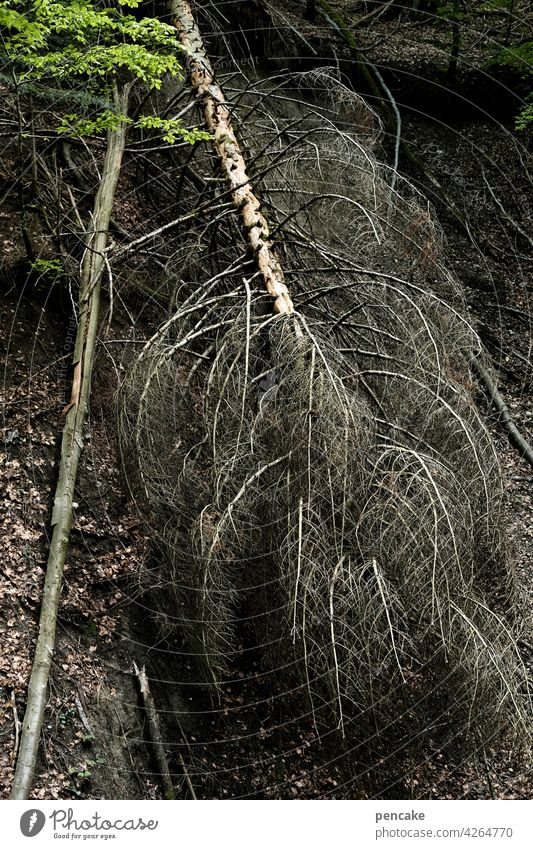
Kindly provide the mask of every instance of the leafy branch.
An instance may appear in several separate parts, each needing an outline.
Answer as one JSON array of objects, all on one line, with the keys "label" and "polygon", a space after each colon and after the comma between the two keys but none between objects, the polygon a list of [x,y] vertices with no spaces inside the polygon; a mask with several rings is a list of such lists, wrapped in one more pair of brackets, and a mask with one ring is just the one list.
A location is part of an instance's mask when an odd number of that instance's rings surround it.
[{"label": "leafy branch", "polygon": [[78,137],[108,132],[123,124],[162,129],[165,140],[171,143],[183,138],[190,143],[210,137],[204,132],[183,128],[177,120],[145,116],[134,122],[125,115],[117,114],[111,96],[113,84],[142,84],[150,90],[159,90],[166,75],[180,77],[182,68],[178,58],[183,49],[172,26],[152,18],[137,19],[123,10],[123,6],[136,7],[141,0],[118,0],[118,8],[97,8],[91,0],[32,0],[29,4],[21,0],[6,0],[0,8],[0,30],[3,34],[3,43],[0,51],[11,66],[19,88],[37,81],[47,86],[54,83],[68,89],[82,82],[88,94],[102,98],[106,104],[90,115],[75,113],[64,115],[57,128],[59,133]]}]

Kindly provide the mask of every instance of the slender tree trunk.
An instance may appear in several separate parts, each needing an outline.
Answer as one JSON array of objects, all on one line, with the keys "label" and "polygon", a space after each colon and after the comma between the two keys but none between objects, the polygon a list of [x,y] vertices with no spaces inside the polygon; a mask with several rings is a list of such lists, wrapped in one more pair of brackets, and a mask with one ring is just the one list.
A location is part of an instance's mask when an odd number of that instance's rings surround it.
[{"label": "slender tree trunk", "polygon": [[449,82],[452,83],[456,82],[458,61],[459,57],[461,41],[460,20],[460,0],[454,0],[453,5],[452,38],[452,43],[448,68],[446,76]]},{"label": "slender tree trunk", "polygon": [[529,464],[533,467],[533,448],[522,435],[518,429],[505,402],[492,378],[489,373],[483,366],[478,359],[474,358],[472,364],[474,370],[486,389],[495,407],[499,414],[499,421],[508,434],[510,442],[514,445]]},{"label": "slender tree trunk", "polygon": [[351,57],[356,65],[358,72],[368,88],[378,107],[382,107],[385,127],[392,137],[397,138],[398,124],[395,109],[390,106],[392,96],[377,69],[360,50],[353,33],[342,16],[325,0],[316,0],[319,9],[325,21],[342,39],[349,49]]},{"label": "slender tree trunk", "polygon": [[[27,799],[31,790],[46,702],[48,681],[54,649],[59,599],[72,519],[72,504],[79,460],[83,443],[83,433],[90,394],[90,386],[99,319],[100,289],[109,224],[125,143],[125,124],[120,124],[115,130],[109,132],[101,182],[94,203],[91,229],[82,265],[80,288],[80,313],[74,353],[74,372],[70,402],[63,412],[65,419],[62,439],[60,463],[52,516],[53,529],[49,552],[36,648],[28,690],[27,703],[12,791],[12,799]],[[116,107],[119,114],[125,114],[127,107],[127,90],[121,95],[115,90]]]},{"label": "slender tree trunk", "polygon": [[275,254],[269,232],[268,224],[261,210],[261,203],[254,192],[246,171],[246,164],[232,126],[230,115],[223,92],[214,79],[214,73],[189,3],[185,0],[170,0],[170,9],[173,21],[182,43],[187,50],[191,85],[195,91],[202,110],[206,127],[213,135],[214,148],[220,159],[221,167],[231,189],[233,200],[240,213],[244,231],[249,244],[253,252],[266,289],[274,300],[274,310],[281,314],[293,314],[294,307],[285,282],[283,270]]},{"label": "slender tree trunk", "polygon": [[307,19],[313,22],[316,20],[317,11],[316,8],[316,0],[307,0],[306,5],[306,10],[305,15]]},{"label": "slender tree trunk", "polygon": [[507,11],[508,13],[508,21],[504,43],[504,46],[509,46],[510,42],[512,27],[514,20],[514,10],[515,0],[510,0],[509,6]]}]

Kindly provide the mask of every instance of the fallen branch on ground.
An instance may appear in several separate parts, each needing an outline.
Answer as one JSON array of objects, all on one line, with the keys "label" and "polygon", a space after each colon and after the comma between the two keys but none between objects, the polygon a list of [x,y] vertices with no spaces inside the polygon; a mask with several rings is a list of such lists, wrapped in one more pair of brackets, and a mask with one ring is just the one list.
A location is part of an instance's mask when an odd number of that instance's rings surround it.
[{"label": "fallen branch on ground", "polygon": [[518,450],[527,462],[533,467],[533,448],[522,435],[518,429],[507,406],[494,381],[488,372],[478,359],[472,359],[472,367],[488,393],[491,400],[499,414],[499,421],[507,433],[511,442]]},{"label": "fallen branch on ground", "polygon": [[156,707],[150,689],[144,666],[140,669],[134,661],[133,668],[137,678],[147,719],[149,736],[153,747],[155,760],[157,764],[165,798],[169,800],[175,799],[175,792],[170,773],[167,759],[162,740],[160,727]]}]

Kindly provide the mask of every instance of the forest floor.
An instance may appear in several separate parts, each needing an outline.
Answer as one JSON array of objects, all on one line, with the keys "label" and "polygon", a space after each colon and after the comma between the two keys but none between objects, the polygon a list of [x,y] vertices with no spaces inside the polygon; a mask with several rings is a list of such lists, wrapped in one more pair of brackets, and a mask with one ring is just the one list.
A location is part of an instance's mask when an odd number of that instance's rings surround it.
[{"label": "forest floor", "polygon": [[[139,589],[138,575],[150,558],[148,533],[131,505],[121,477],[115,430],[115,391],[129,361],[156,319],[131,303],[115,304],[114,317],[100,344],[60,610],[57,641],[34,798],[158,798],[161,792],[149,745],[133,665],[146,665],[168,746],[166,751],[179,794],[187,795],[183,761],[199,798],[350,798],[357,786],[343,761],[316,732],[300,694],[285,694],[254,657],[244,658],[218,704],[212,704],[185,653],[177,652],[158,631],[149,598]],[[34,282],[23,287],[9,274],[24,255],[9,160],[4,160],[1,174],[0,240],[4,255],[0,325],[1,408],[0,493],[4,565],[0,573],[0,628],[3,634],[0,667],[0,798],[9,795],[34,646],[47,550],[52,494],[56,476],[61,413],[68,387],[73,328],[64,304],[59,305]],[[468,221],[466,229],[439,198],[433,198],[444,232],[446,257],[464,286],[471,315],[499,373],[501,391],[521,432],[533,441],[531,296],[532,290],[530,244],[525,236],[531,216],[531,158],[513,132],[511,115],[494,118],[474,110],[471,116],[431,115],[425,110],[403,113],[403,135]],[[505,752],[486,751],[477,759],[463,762],[459,754],[436,752],[429,743],[422,759],[404,761],[401,775],[393,775],[386,763],[375,783],[382,795],[392,798],[532,798],[533,769],[510,759]],[[507,498],[509,537],[525,609],[530,611],[533,594],[533,471],[509,444],[481,392],[477,400],[486,415],[499,450]],[[392,64],[400,57],[420,77],[432,73],[416,44],[435,40],[435,28],[409,25],[394,28],[386,21],[365,31]],[[522,656],[533,678],[533,648],[526,632]],[[318,52],[323,33],[309,25],[304,34]],[[357,12],[359,4],[337,3],[348,16]],[[294,4],[279,3],[280,12],[294,14]],[[407,35],[412,48],[408,56],[401,51]],[[142,209],[132,212],[142,222]]]}]

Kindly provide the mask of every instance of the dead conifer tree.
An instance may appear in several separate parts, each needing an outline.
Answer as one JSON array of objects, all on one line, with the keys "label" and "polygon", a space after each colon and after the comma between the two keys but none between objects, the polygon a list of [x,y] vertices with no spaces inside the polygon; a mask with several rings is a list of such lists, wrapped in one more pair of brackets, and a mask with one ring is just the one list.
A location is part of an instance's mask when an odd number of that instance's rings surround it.
[{"label": "dead conifer tree", "polygon": [[[144,576],[169,626],[185,632],[201,657],[207,680],[219,686],[238,662],[243,628],[286,682],[306,690],[319,733],[336,730],[355,747],[386,738],[397,752],[428,735],[440,733],[444,742],[513,737],[522,744],[528,737],[526,676],[518,653],[512,616],[514,581],[504,544],[501,476],[494,446],[472,400],[471,357],[481,355],[479,339],[467,319],[459,286],[443,262],[440,232],[422,198],[400,178],[393,189],[373,150],[376,135],[368,108],[328,70],[265,81],[230,77],[223,91],[215,79],[188,2],[173,0],[171,9],[183,44],[188,46],[192,93],[214,138],[214,158],[201,147],[193,165],[214,192],[233,199],[215,215],[198,216],[180,236],[169,274],[177,281],[173,313],[147,343],[126,378],[120,397],[120,429],[123,457],[132,490],[156,518],[153,532],[164,555],[164,567]],[[234,127],[246,141],[247,168]],[[192,187],[182,201],[198,209]],[[212,178],[222,171],[226,186]]]}]

